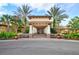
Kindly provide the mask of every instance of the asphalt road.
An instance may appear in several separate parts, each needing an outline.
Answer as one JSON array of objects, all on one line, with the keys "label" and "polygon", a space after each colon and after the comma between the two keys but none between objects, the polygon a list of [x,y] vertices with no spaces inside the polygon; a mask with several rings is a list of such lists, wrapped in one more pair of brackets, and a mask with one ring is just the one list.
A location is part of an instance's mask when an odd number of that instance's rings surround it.
[{"label": "asphalt road", "polygon": [[29,39],[31,40],[25,39],[21,40],[23,39],[17,40],[0,40],[0,55],[79,55],[79,41],[74,41],[62,40],[54,39],[50,40],[52,39],[44,40],[38,40],[38,38],[33,40]]}]

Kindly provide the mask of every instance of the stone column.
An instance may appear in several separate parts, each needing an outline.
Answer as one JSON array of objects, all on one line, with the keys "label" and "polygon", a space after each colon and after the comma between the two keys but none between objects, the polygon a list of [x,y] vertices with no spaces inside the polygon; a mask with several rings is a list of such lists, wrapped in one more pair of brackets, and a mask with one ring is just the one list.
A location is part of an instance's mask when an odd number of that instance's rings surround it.
[{"label": "stone column", "polygon": [[47,28],[47,37],[50,38],[50,33],[51,35],[50,30],[50,25],[48,25]]},{"label": "stone column", "polygon": [[32,38],[32,33],[33,35],[32,31],[33,33],[32,29],[33,31],[32,27],[33,28],[31,24],[30,26],[29,30],[30,29],[29,33],[29,37]]}]

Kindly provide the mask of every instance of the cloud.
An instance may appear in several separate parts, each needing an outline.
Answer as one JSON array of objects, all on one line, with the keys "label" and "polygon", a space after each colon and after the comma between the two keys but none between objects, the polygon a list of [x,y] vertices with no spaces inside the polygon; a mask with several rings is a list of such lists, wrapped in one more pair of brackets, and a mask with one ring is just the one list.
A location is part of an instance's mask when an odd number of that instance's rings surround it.
[{"label": "cloud", "polygon": [[61,4],[57,4],[62,8],[60,9],[65,9],[67,13],[70,13],[73,8],[77,3],[64,3],[66,4],[62,3]]},{"label": "cloud", "polygon": [[31,15],[44,15],[48,12],[46,11],[49,10],[52,5],[53,7],[54,3],[31,3],[30,5],[30,3],[28,4],[32,7],[33,13],[32,11]]},{"label": "cloud", "polygon": [[54,2],[51,0],[21,0],[23,1],[19,0],[0,0],[0,3],[43,3]]},{"label": "cloud", "polygon": [[6,14],[5,9],[1,6],[5,6],[7,4],[4,3],[2,4],[0,4],[0,16],[4,14]]},{"label": "cloud", "polygon": [[35,8],[48,10],[49,8],[55,4],[56,3],[12,3],[15,4],[17,6],[21,6],[25,4],[29,5],[30,6],[32,7],[30,8]]},{"label": "cloud", "polygon": [[4,3],[1,3],[0,6],[0,16],[4,14],[8,14],[13,15],[12,11],[16,10],[16,5],[7,3],[2,4]]},{"label": "cloud", "polygon": [[33,7],[31,8],[35,8],[48,10],[50,7],[54,5],[54,3],[31,3],[30,5]]},{"label": "cloud", "polygon": [[3,12],[0,12],[0,16],[2,16],[2,15],[7,13]]},{"label": "cloud", "polygon": [[[66,26],[69,22],[71,20],[71,18],[65,19],[63,21],[61,21],[60,26]],[[64,21],[65,20],[65,21]]]},{"label": "cloud", "polygon": [[65,0],[0,0],[0,3],[78,3],[79,1],[79,0],[69,0],[71,1]]}]

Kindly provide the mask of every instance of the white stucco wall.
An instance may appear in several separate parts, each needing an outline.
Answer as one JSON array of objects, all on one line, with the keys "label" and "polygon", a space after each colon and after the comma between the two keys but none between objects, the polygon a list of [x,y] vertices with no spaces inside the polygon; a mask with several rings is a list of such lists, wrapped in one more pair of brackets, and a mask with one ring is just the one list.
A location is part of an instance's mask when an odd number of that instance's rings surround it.
[{"label": "white stucco wall", "polygon": [[47,33],[47,27],[45,27],[44,32],[46,35]]},{"label": "white stucco wall", "polygon": [[37,30],[34,26],[32,32],[33,30],[33,34],[38,32],[37,31]]},{"label": "white stucco wall", "polygon": [[47,34],[50,34],[50,25],[48,25],[47,28]]},{"label": "white stucco wall", "polygon": [[44,30],[45,35],[46,34],[50,34],[50,25],[48,25]]},{"label": "white stucco wall", "polygon": [[29,34],[32,34],[32,30],[33,26],[31,24],[29,28],[30,29]]}]

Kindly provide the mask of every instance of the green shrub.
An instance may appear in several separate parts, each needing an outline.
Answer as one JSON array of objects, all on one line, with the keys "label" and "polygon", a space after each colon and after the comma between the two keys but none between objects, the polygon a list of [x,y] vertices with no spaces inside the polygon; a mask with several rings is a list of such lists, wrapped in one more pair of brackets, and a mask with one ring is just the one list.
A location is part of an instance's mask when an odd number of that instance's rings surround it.
[{"label": "green shrub", "polygon": [[15,37],[17,34],[13,32],[1,32],[0,34],[0,38],[3,39],[7,39]]},{"label": "green shrub", "polygon": [[75,39],[79,39],[79,33],[72,33],[68,34],[64,34],[64,38]]}]

